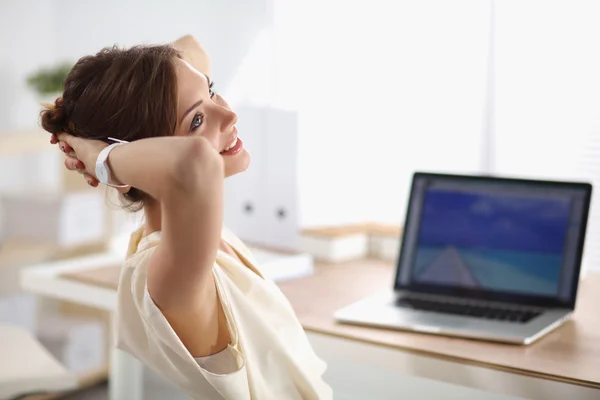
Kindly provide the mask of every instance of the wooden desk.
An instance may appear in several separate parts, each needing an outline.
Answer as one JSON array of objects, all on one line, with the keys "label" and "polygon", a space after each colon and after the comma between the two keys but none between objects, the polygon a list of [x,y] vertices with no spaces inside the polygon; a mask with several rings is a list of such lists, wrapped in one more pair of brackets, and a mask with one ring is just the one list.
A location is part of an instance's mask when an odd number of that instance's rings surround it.
[{"label": "wooden desk", "polygon": [[[306,330],[329,335],[403,350],[504,371],[600,389],[600,275],[590,275],[581,283],[577,308],[574,319],[530,346],[508,345],[415,333],[338,324],[331,318],[334,311],[377,291],[392,287],[394,268],[389,263],[373,260],[363,260],[339,264],[318,264],[314,275],[281,283],[279,285],[295,309],[301,323]],[[117,289],[119,266],[64,274],[66,278],[109,289]]]},{"label": "wooden desk", "polygon": [[[394,269],[387,263],[369,260],[338,265],[326,265],[318,267],[314,276],[280,285],[294,307],[301,322],[305,329],[336,336],[400,349],[511,372],[593,387],[600,389],[600,275],[591,275],[582,282],[577,309],[573,320],[529,346],[509,345],[415,333],[338,324],[331,317],[336,310],[379,290],[392,287]],[[318,296],[307,296],[307,292],[318,293]]]}]

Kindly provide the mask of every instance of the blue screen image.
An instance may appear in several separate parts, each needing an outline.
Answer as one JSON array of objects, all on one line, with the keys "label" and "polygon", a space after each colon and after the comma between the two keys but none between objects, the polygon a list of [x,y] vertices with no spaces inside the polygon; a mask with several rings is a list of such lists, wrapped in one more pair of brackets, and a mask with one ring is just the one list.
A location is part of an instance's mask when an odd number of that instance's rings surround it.
[{"label": "blue screen image", "polygon": [[425,193],[416,255],[411,278],[418,283],[442,285],[544,296],[555,296],[559,289],[559,280],[570,213],[570,199],[553,197],[508,195],[495,193],[458,191],[430,188]]}]

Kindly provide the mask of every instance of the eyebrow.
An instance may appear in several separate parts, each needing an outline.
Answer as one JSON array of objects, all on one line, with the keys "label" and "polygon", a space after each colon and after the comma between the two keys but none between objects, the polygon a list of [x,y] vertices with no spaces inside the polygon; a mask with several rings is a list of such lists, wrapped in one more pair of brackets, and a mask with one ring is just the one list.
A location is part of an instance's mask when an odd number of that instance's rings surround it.
[{"label": "eyebrow", "polygon": [[189,108],[183,115],[180,121],[180,124],[183,124],[182,123],[185,118],[191,111],[197,107],[202,104],[203,100],[204,99],[200,99]]}]

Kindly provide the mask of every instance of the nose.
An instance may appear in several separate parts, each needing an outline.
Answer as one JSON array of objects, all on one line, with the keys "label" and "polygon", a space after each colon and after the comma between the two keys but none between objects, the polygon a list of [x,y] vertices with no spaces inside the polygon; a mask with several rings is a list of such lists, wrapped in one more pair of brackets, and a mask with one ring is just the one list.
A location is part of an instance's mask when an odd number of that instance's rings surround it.
[{"label": "nose", "polygon": [[237,121],[238,117],[236,113],[229,109],[223,106],[219,106],[221,115],[221,132],[226,133],[230,133]]}]

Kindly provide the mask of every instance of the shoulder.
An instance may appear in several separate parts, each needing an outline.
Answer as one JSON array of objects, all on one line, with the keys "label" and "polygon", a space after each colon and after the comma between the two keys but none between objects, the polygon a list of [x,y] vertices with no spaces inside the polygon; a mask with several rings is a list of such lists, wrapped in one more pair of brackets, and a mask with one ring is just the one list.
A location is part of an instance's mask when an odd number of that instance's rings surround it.
[{"label": "shoulder", "polygon": [[233,233],[229,228],[223,226],[222,231],[222,238],[231,246],[236,250],[240,252],[245,256],[251,256],[251,251],[240,238]]},{"label": "shoulder", "polygon": [[161,231],[156,231],[144,236],[145,227],[143,225],[133,232],[132,232],[130,236],[126,255],[126,259],[128,260],[137,256],[142,253],[147,253],[147,250],[153,249],[160,241],[161,235]]}]

